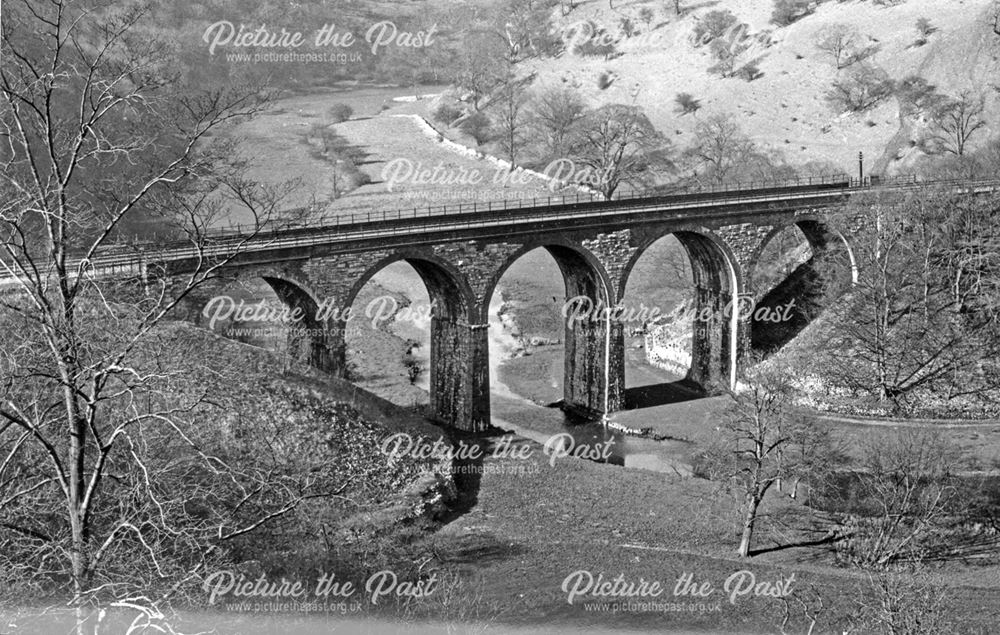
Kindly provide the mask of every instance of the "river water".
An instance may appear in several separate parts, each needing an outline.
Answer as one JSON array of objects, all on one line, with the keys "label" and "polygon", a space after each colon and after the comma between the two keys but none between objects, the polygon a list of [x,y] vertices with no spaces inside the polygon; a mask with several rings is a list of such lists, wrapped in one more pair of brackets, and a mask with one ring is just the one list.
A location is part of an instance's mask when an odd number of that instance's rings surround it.
[{"label": "river water", "polygon": [[[558,442],[571,445],[565,449],[571,453],[572,446],[611,447],[607,462],[627,468],[643,469],[681,476],[691,476],[691,466],[679,459],[687,445],[679,441],[657,441],[625,434],[598,421],[585,419],[566,413],[558,407],[545,407],[512,390],[502,379],[507,374],[509,361],[522,350],[523,343],[513,334],[517,319],[509,311],[503,320],[500,313],[505,301],[503,287],[498,287],[491,300],[489,312],[489,355],[491,386],[491,419],[494,426],[545,445],[555,435],[564,435]],[[406,268],[394,266],[378,274],[378,284],[386,289],[406,295],[415,303],[427,302],[426,295],[420,284]],[[425,367],[429,367],[429,319],[394,321],[390,330],[403,340],[413,339],[422,343],[412,353]],[[644,363],[644,353],[630,349],[629,379],[644,384],[668,383],[679,378]],[[540,393],[552,393],[553,387],[561,385],[562,379],[549,371],[536,379]],[[553,354],[561,356],[561,344],[541,353],[530,362],[545,366],[545,359]],[[424,372],[417,378],[416,386],[429,391],[429,373]],[[627,419],[629,415],[624,414],[611,419]],[[549,364],[559,369],[562,364]]]}]

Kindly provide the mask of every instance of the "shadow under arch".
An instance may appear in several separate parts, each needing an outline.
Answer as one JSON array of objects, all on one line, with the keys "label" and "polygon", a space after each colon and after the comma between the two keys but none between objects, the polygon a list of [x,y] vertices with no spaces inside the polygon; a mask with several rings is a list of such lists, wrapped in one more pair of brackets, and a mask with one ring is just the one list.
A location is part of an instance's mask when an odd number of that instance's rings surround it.
[{"label": "shadow under arch", "polygon": [[632,409],[691,399],[698,394],[709,394],[734,387],[736,380],[740,326],[737,307],[740,293],[740,269],[734,254],[722,239],[707,229],[670,231],[651,237],[633,254],[622,273],[619,302],[623,300],[628,281],[637,262],[654,244],[671,236],[675,237],[686,253],[690,263],[694,287],[693,326],[690,367],[681,385],[663,384],[626,391],[626,405]]},{"label": "shadow under arch", "polygon": [[[479,319],[488,324],[490,301],[501,279],[514,263],[529,252],[543,248],[555,261],[563,279],[565,294],[562,315],[564,322],[564,364],[563,397],[559,405],[564,409],[589,418],[618,409],[623,387],[623,347],[620,328],[608,328],[607,321],[599,319],[612,296],[612,283],[604,268],[594,254],[581,245],[557,239],[528,243],[510,255],[496,271],[485,288]],[[583,307],[580,319],[567,319],[566,309],[572,299]]]},{"label": "shadow under arch", "polygon": [[[180,306],[184,319],[217,332],[225,337],[270,350],[287,359],[312,366],[320,370],[336,375],[339,368],[337,361],[337,334],[329,329],[329,325],[318,317],[321,303],[313,289],[292,273],[279,268],[267,267],[229,267],[218,271],[185,298]],[[280,312],[270,305],[271,294],[284,308]]]},{"label": "shadow under arch", "polygon": [[[800,217],[789,223],[772,229],[761,242],[750,261],[751,265],[747,281],[754,298],[754,311],[749,320],[751,349],[765,356],[776,351],[796,337],[824,308],[829,297],[824,282],[823,269],[835,268],[832,278],[839,278],[844,287],[858,281],[858,269],[853,250],[843,234],[829,227],[823,220],[813,217]],[[798,228],[811,249],[811,256],[775,285],[762,288],[760,271],[765,250],[774,239],[793,228]],[[826,277],[830,280],[831,274],[826,271]]]},{"label": "shadow under arch", "polygon": [[425,286],[430,302],[430,407],[433,418],[447,426],[469,431],[479,431],[489,426],[488,376],[484,325],[475,324],[476,306],[475,297],[464,275],[449,263],[430,253],[403,251],[391,255],[370,266],[354,284],[345,299],[345,307],[350,307],[352,317],[355,313],[353,305],[361,289],[380,271],[397,262],[405,262],[415,271]]},{"label": "shadow under arch", "polygon": [[320,370],[335,373],[340,366],[336,361],[337,339],[326,321],[319,316],[321,303],[312,292],[301,283],[279,273],[271,272],[263,272],[258,275],[287,307],[301,316],[288,325],[288,353],[295,360],[306,363]]}]

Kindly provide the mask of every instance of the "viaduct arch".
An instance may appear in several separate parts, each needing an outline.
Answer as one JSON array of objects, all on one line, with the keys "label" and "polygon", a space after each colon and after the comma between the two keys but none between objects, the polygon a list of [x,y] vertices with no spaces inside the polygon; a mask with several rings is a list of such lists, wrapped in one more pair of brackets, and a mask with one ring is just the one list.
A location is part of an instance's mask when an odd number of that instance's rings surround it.
[{"label": "viaduct arch", "polygon": [[[434,303],[431,319],[431,411],[441,423],[466,431],[480,431],[490,426],[488,319],[489,301],[498,282],[509,266],[529,251],[543,247],[555,260],[563,278],[567,298],[585,296],[597,307],[615,306],[624,299],[625,288],[637,261],[655,242],[671,234],[681,243],[691,262],[697,313],[710,317],[698,321],[693,335],[692,364],[687,378],[707,389],[733,387],[739,362],[750,350],[756,325],[726,306],[736,306],[741,295],[754,293],[753,275],[766,243],[791,224],[800,228],[816,253],[836,244],[850,251],[845,238],[826,229],[827,207],[804,206],[799,199],[780,205],[770,201],[755,207],[742,200],[732,210],[722,205],[684,213],[644,209],[637,212],[616,209],[592,220],[592,212],[567,205],[564,217],[546,220],[545,210],[524,209],[536,215],[527,220],[507,219],[480,226],[458,218],[453,225],[429,216],[435,225],[418,233],[395,229],[375,236],[375,230],[359,229],[357,238],[341,229],[333,232],[328,239],[263,248],[226,265],[224,275],[263,277],[285,304],[303,310],[307,336],[288,341],[299,359],[335,376],[345,376],[345,320],[333,308],[350,307],[364,283],[387,265],[404,260],[418,273]],[[624,392],[624,326],[620,321],[597,319],[566,325],[563,407],[596,415],[621,409]],[[180,261],[161,275],[181,275],[186,266]],[[826,204],[839,206],[843,200],[823,192]]]}]

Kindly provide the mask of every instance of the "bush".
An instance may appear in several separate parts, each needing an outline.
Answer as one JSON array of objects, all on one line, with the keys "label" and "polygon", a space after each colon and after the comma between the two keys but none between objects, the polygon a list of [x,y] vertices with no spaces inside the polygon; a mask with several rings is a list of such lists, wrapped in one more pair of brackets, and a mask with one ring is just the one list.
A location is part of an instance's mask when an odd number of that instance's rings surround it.
[{"label": "bush", "polygon": [[819,495],[821,507],[835,510],[841,521],[841,533],[846,538],[837,544],[837,559],[846,564],[878,570],[901,561],[918,561],[941,545],[936,530],[950,524],[967,509],[959,492],[960,483],[954,473],[962,458],[961,451],[938,432],[929,430],[906,430],[865,444],[858,472],[840,474],[825,485]]},{"label": "bush", "polygon": [[852,112],[862,112],[873,107],[893,94],[895,85],[883,69],[867,64],[862,64],[851,72],[846,78],[835,81],[833,85],[826,95],[828,102],[837,110]]},{"label": "bush", "polygon": [[339,123],[348,120],[353,116],[354,112],[352,107],[343,103],[336,103],[327,110],[327,114],[333,123]]},{"label": "bush", "polygon": [[740,57],[746,53],[749,49],[749,45],[742,41],[732,40],[728,39],[717,39],[713,41],[710,46],[712,54],[718,63],[709,69],[710,72],[717,73],[723,77],[731,77],[736,74],[736,66]]},{"label": "bush", "polygon": [[337,172],[335,186],[337,195],[351,191],[363,185],[371,183],[371,177],[365,172],[359,169],[352,160],[347,159],[335,165],[335,169]]},{"label": "bush", "polygon": [[776,0],[774,11],[773,10],[771,21],[778,26],[787,26],[791,24],[812,12],[811,5],[811,0]]},{"label": "bush", "polygon": [[896,89],[896,94],[904,108],[910,110],[934,110],[945,100],[944,96],[937,92],[936,87],[928,82],[925,78],[917,75],[911,75],[898,82]]},{"label": "bush", "polygon": [[692,96],[690,93],[683,92],[677,94],[675,97],[678,111],[682,114],[689,114],[697,112],[701,107],[700,101]]},{"label": "bush", "polygon": [[916,21],[915,27],[918,33],[918,38],[914,41],[915,46],[922,46],[926,44],[930,35],[936,31],[936,29],[927,18],[921,18]]},{"label": "bush", "polygon": [[624,37],[629,38],[636,34],[636,28],[632,19],[626,16],[622,16],[619,21],[619,29],[624,36]]},{"label": "bush", "polygon": [[921,36],[926,37],[930,35],[936,31],[936,29],[932,24],[929,19],[921,17],[917,20],[915,25],[918,32]]},{"label": "bush", "polygon": [[643,7],[638,14],[640,19],[647,27],[651,25],[655,17],[654,11],[648,7]]},{"label": "bush", "polygon": [[469,135],[476,141],[477,145],[481,145],[489,141],[492,135],[490,119],[484,113],[478,112],[471,115],[462,122],[459,127],[464,132]]},{"label": "bush", "polygon": [[433,110],[432,117],[435,121],[449,126],[457,119],[461,116],[463,111],[456,105],[448,103],[442,103]]},{"label": "bush", "polygon": [[574,50],[575,54],[587,57],[608,57],[612,55],[616,52],[612,39],[602,27],[590,22],[588,31],[592,36],[577,44]]},{"label": "bush", "polygon": [[600,90],[604,90],[608,88],[613,82],[611,75],[608,71],[604,71],[599,74],[597,81],[597,85]]},{"label": "bush", "polygon": [[835,62],[837,70],[849,65],[858,60],[853,60],[854,53],[858,46],[861,36],[857,29],[851,25],[838,23],[829,25],[817,32],[814,43],[817,49],[831,56]]},{"label": "bush", "polygon": [[703,45],[708,44],[714,40],[722,37],[738,23],[736,16],[728,10],[716,10],[708,13],[704,17],[697,25],[694,30],[695,41],[696,45]]},{"label": "bush", "polygon": [[762,72],[760,70],[758,65],[754,62],[749,62],[737,71],[737,76],[749,82],[753,81],[762,76]]}]

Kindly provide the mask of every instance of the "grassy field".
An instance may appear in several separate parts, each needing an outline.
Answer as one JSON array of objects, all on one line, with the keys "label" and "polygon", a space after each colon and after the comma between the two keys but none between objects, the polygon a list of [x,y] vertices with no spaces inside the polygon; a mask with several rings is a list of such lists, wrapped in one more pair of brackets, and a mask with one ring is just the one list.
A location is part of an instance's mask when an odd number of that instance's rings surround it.
[{"label": "grassy field", "polygon": [[[722,598],[722,583],[734,572],[749,568],[761,581],[795,574],[794,594],[820,593],[832,609],[825,615],[819,632],[832,632],[831,624],[841,622],[865,592],[865,575],[829,566],[829,556],[820,548],[783,548],[742,561],[733,557],[737,537],[732,505],[706,481],[677,478],[565,458],[550,465],[539,446],[525,440],[535,450],[530,460],[488,458],[483,466],[489,468],[476,485],[474,507],[438,532],[432,539],[443,563],[466,577],[477,603],[502,607],[493,617],[506,623],[532,623],[544,619],[581,627],[599,625],[651,629],[696,629],[708,632],[774,633],[781,616],[781,602],[772,598],[737,598],[735,605]],[[567,575],[580,569],[613,577],[623,573],[628,580],[660,580],[666,584],[668,602],[676,579],[687,571],[699,580],[710,581],[716,590],[709,604],[721,603],[721,610],[684,613],[643,611],[601,615],[580,605],[600,599],[586,598],[569,605],[561,586]],[[965,621],[951,632],[988,632],[1000,617],[1000,580],[997,567],[934,571],[935,578],[948,586],[950,615]],[[760,534],[760,548],[780,547],[808,537],[793,503],[775,500]],[[497,473],[504,467],[531,466],[535,471],[529,475]]]}]

